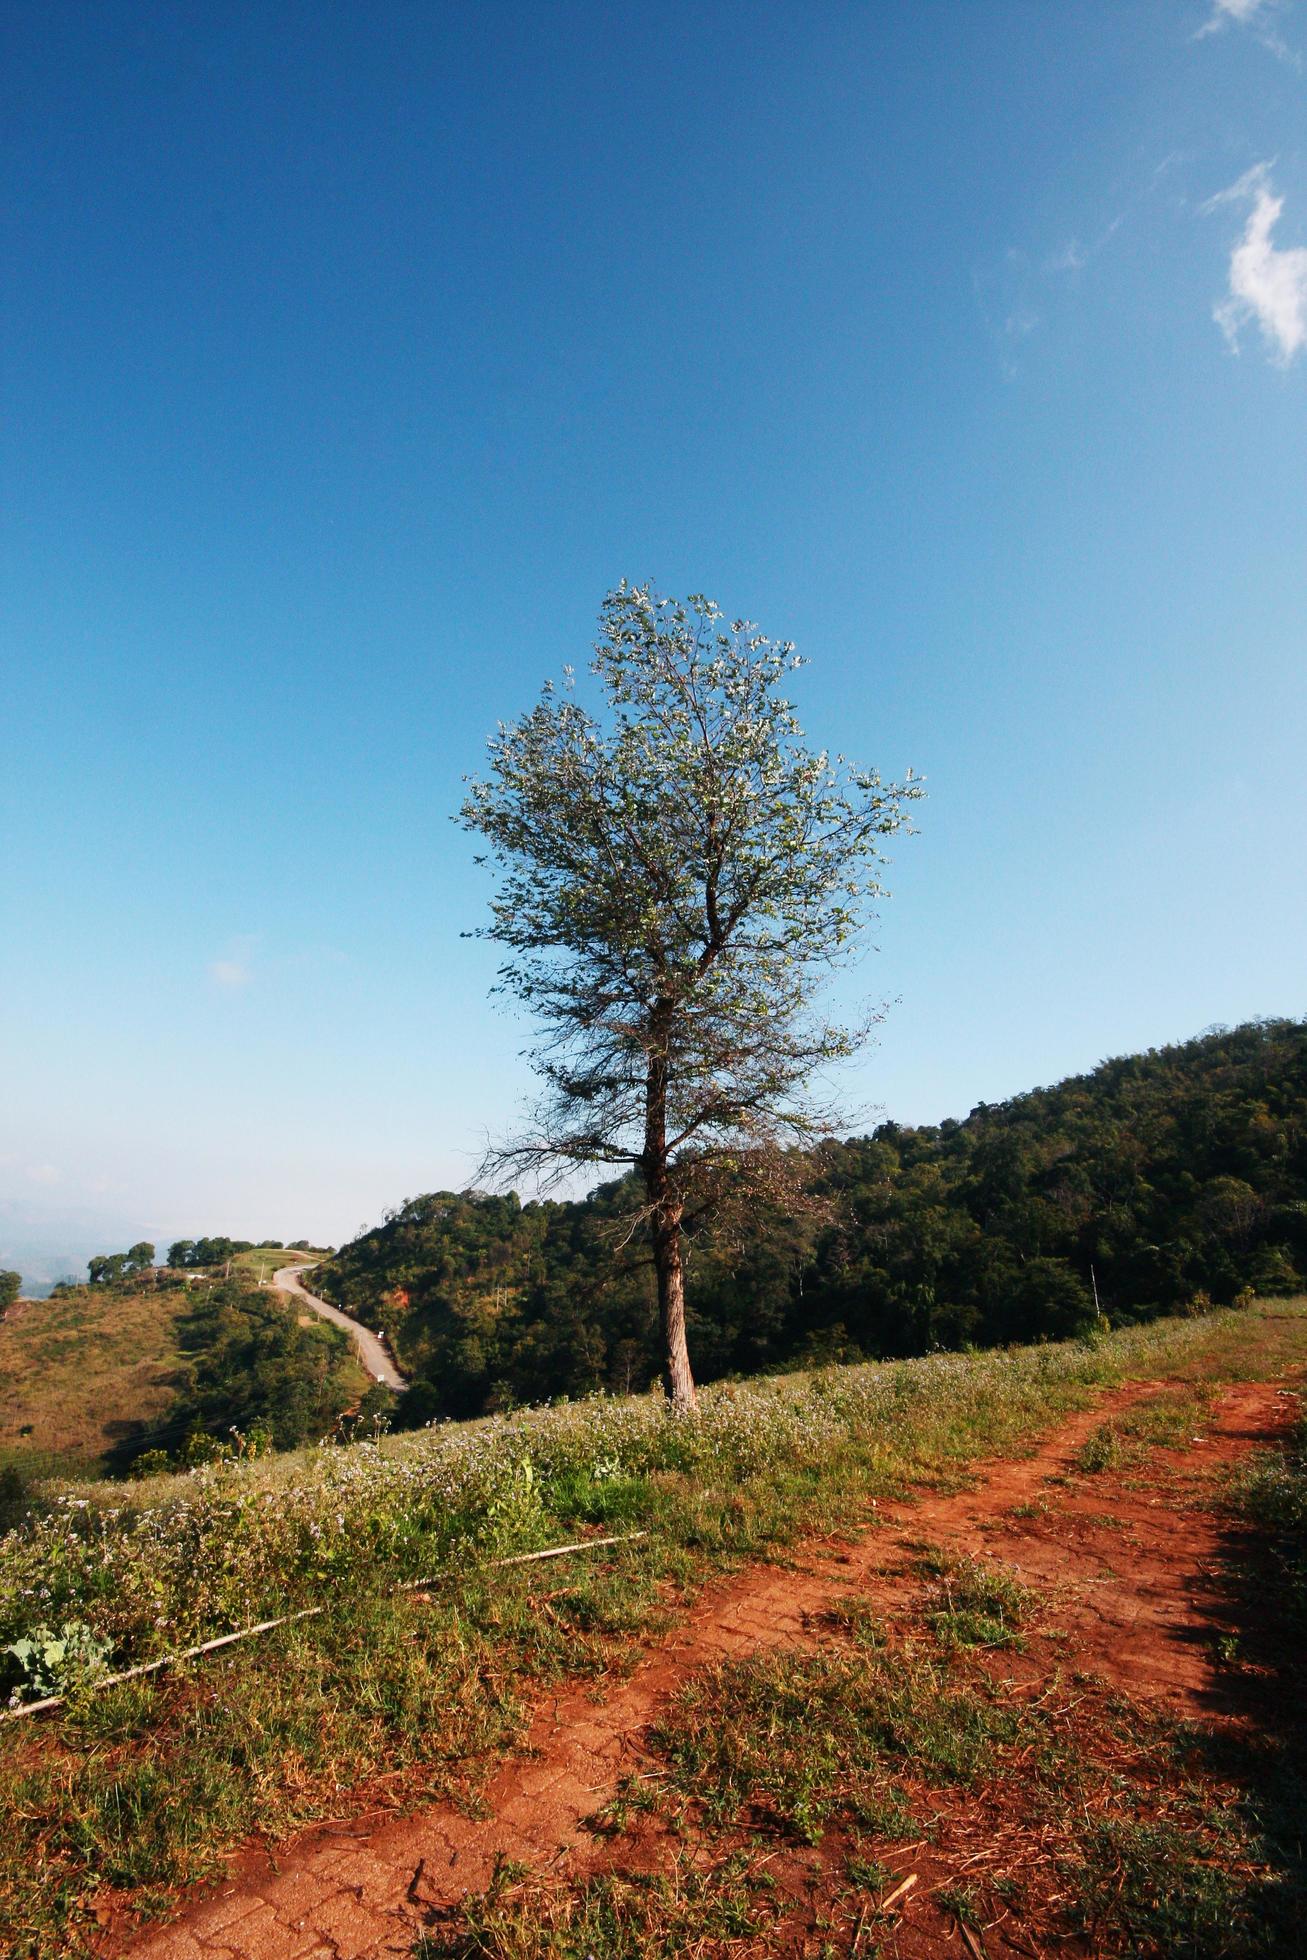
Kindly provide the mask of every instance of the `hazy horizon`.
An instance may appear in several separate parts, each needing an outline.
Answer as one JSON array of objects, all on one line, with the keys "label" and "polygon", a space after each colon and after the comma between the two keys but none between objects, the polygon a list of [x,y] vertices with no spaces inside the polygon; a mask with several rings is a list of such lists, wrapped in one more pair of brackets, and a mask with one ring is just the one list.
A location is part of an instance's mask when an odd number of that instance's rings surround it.
[{"label": "hazy horizon", "polygon": [[[44,1289],[60,1278],[84,1279],[87,1259],[144,1240],[155,1243],[161,1258],[176,1239],[204,1235],[252,1239],[307,1240],[315,1246],[337,1246],[381,1222],[384,1212],[434,1189],[466,1189],[469,1178],[435,1179],[377,1198],[363,1217],[348,1220],[346,1208],[324,1205],[307,1220],[278,1218],[275,1198],[250,1207],[258,1216],[237,1215],[180,1219],[151,1212],[147,1204],[134,1212],[62,1207],[57,1200],[0,1201],[0,1267],[21,1270],[25,1283]],[[909,1128],[968,1116],[979,1102],[1001,1102],[1027,1091],[1053,1084],[1030,1082],[979,1098],[966,1108],[946,1109],[924,1116],[883,1108],[865,1113],[870,1124],[891,1119]],[[578,1194],[594,1188],[606,1178],[577,1176],[568,1188]],[[1160,1048],[1198,1036],[1223,1023],[1148,1045]],[[1110,1055],[1065,1072],[1070,1076],[1086,1074]],[[1269,1014],[1249,1019],[1298,1018]],[[860,1134],[860,1130],[845,1128],[840,1134]]]}]

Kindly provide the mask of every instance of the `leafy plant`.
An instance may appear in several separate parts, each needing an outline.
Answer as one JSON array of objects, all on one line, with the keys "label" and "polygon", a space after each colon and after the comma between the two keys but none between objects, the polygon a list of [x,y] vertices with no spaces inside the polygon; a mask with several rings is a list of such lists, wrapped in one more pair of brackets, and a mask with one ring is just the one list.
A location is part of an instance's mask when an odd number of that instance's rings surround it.
[{"label": "leafy plant", "polygon": [[10,1705],[66,1693],[105,1672],[113,1643],[99,1636],[82,1621],[70,1621],[55,1629],[41,1625],[0,1650],[13,1664],[9,1672],[18,1674],[9,1694]]}]

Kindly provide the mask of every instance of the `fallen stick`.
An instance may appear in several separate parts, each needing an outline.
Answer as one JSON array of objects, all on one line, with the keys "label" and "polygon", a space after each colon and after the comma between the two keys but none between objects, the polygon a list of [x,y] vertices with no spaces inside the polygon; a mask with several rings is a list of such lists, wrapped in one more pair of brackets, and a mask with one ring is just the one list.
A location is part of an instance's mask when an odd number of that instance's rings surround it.
[{"label": "fallen stick", "polygon": [[[648,1534],[642,1530],[628,1534],[583,1540],[545,1549],[501,1558],[487,1562],[485,1569],[495,1569],[555,1558],[566,1554],[603,1548],[645,1538]],[[415,1590],[438,1583],[437,1579],[406,1582],[396,1590]]]},{"label": "fallen stick", "polygon": [[878,1903],[877,1910],[882,1913],[888,1912],[908,1892],[917,1884],[919,1875],[915,1872],[908,1875],[886,1898]]},{"label": "fallen stick", "polygon": [[[89,1682],[88,1686],[96,1691],[147,1675],[292,1623],[321,1615],[326,1609],[320,1605],[257,1623],[188,1648]],[[565,1545],[488,1561],[483,1569],[497,1569],[631,1542],[647,1537],[647,1532],[639,1531],[629,1534],[577,1541]],[[15,1719],[43,1712],[66,1703],[69,1695],[61,1693],[0,1711],[0,1720]],[[435,1578],[402,1583],[391,1590],[395,1593],[416,1591],[439,1583]]]}]

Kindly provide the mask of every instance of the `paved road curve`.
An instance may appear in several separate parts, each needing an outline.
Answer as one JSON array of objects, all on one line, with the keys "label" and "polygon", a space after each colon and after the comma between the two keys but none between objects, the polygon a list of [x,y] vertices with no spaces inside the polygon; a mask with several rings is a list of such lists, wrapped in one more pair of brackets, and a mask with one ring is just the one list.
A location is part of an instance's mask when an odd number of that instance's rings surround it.
[{"label": "paved road curve", "polygon": [[299,1300],[323,1317],[335,1323],[349,1333],[370,1376],[396,1391],[403,1391],[409,1385],[399,1372],[378,1335],[350,1317],[337,1307],[307,1291],[300,1283],[299,1274],[310,1269],[306,1266],[291,1266],[276,1271],[273,1276],[274,1286]]}]

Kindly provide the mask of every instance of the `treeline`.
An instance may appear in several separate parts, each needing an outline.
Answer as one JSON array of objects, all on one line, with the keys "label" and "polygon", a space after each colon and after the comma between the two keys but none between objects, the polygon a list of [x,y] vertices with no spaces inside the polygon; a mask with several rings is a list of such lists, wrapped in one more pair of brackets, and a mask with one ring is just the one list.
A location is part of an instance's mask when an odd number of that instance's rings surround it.
[{"label": "treeline", "polygon": [[[261,1250],[310,1251],[309,1241],[301,1240],[284,1245],[282,1241],[265,1240],[257,1242],[233,1239],[224,1235],[176,1241],[169,1247],[165,1265],[174,1270],[201,1270],[224,1264],[238,1254]],[[155,1266],[156,1248],[153,1243],[142,1241],[123,1252],[93,1256],[88,1262],[89,1283],[98,1286],[112,1286],[151,1273]],[[78,1283],[74,1281],[62,1281],[54,1290],[64,1294]]]},{"label": "treeline", "polygon": [[[762,1209],[732,1245],[695,1244],[688,1274],[691,1354],[703,1379],[828,1359],[899,1356],[945,1347],[1065,1337],[1103,1320],[1118,1323],[1307,1286],[1307,1023],[1278,1019],[1210,1033],[1186,1043],[1104,1063],[1093,1072],[932,1127],[881,1126],[870,1135],[820,1146],[803,1163],[815,1210]],[[654,1290],[639,1241],[620,1249],[634,1190],[618,1182],[573,1203],[519,1203],[516,1197],[442,1192],[414,1199],[316,1269],[315,1288],[388,1334],[414,1386],[402,1403],[404,1420],[470,1413],[564,1393],[645,1388],[659,1365]]]},{"label": "treeline", "polygon": [[185,1239],[173,1242],[168,1251],[168,1266],[181,1270],[206,1268],[222,1264],[238,1254],[258,1250],[281,1250],[306,1251],[310,1249],[308,1241],[302,1240],[283,1245],[282,1241],[267,1240],[252,1242],[221,1236],[211,1236],[191,1240]]},{"label": "treeline", "polygon": [[239,1276],[190,1292],[175,1328],[185,1361],[176,1381],[176,1397],[156,1421],[141,1425],[116,1448],[112,1467],[118,1471],[166,1468],[210,1460],[221,1455],[252,1455],[317,1441],[334,1429],[343,1410],[359,1398],[358,1373],[347,1334],[320,1318],[302,1326],[298,1313],[280,1297]]}]

